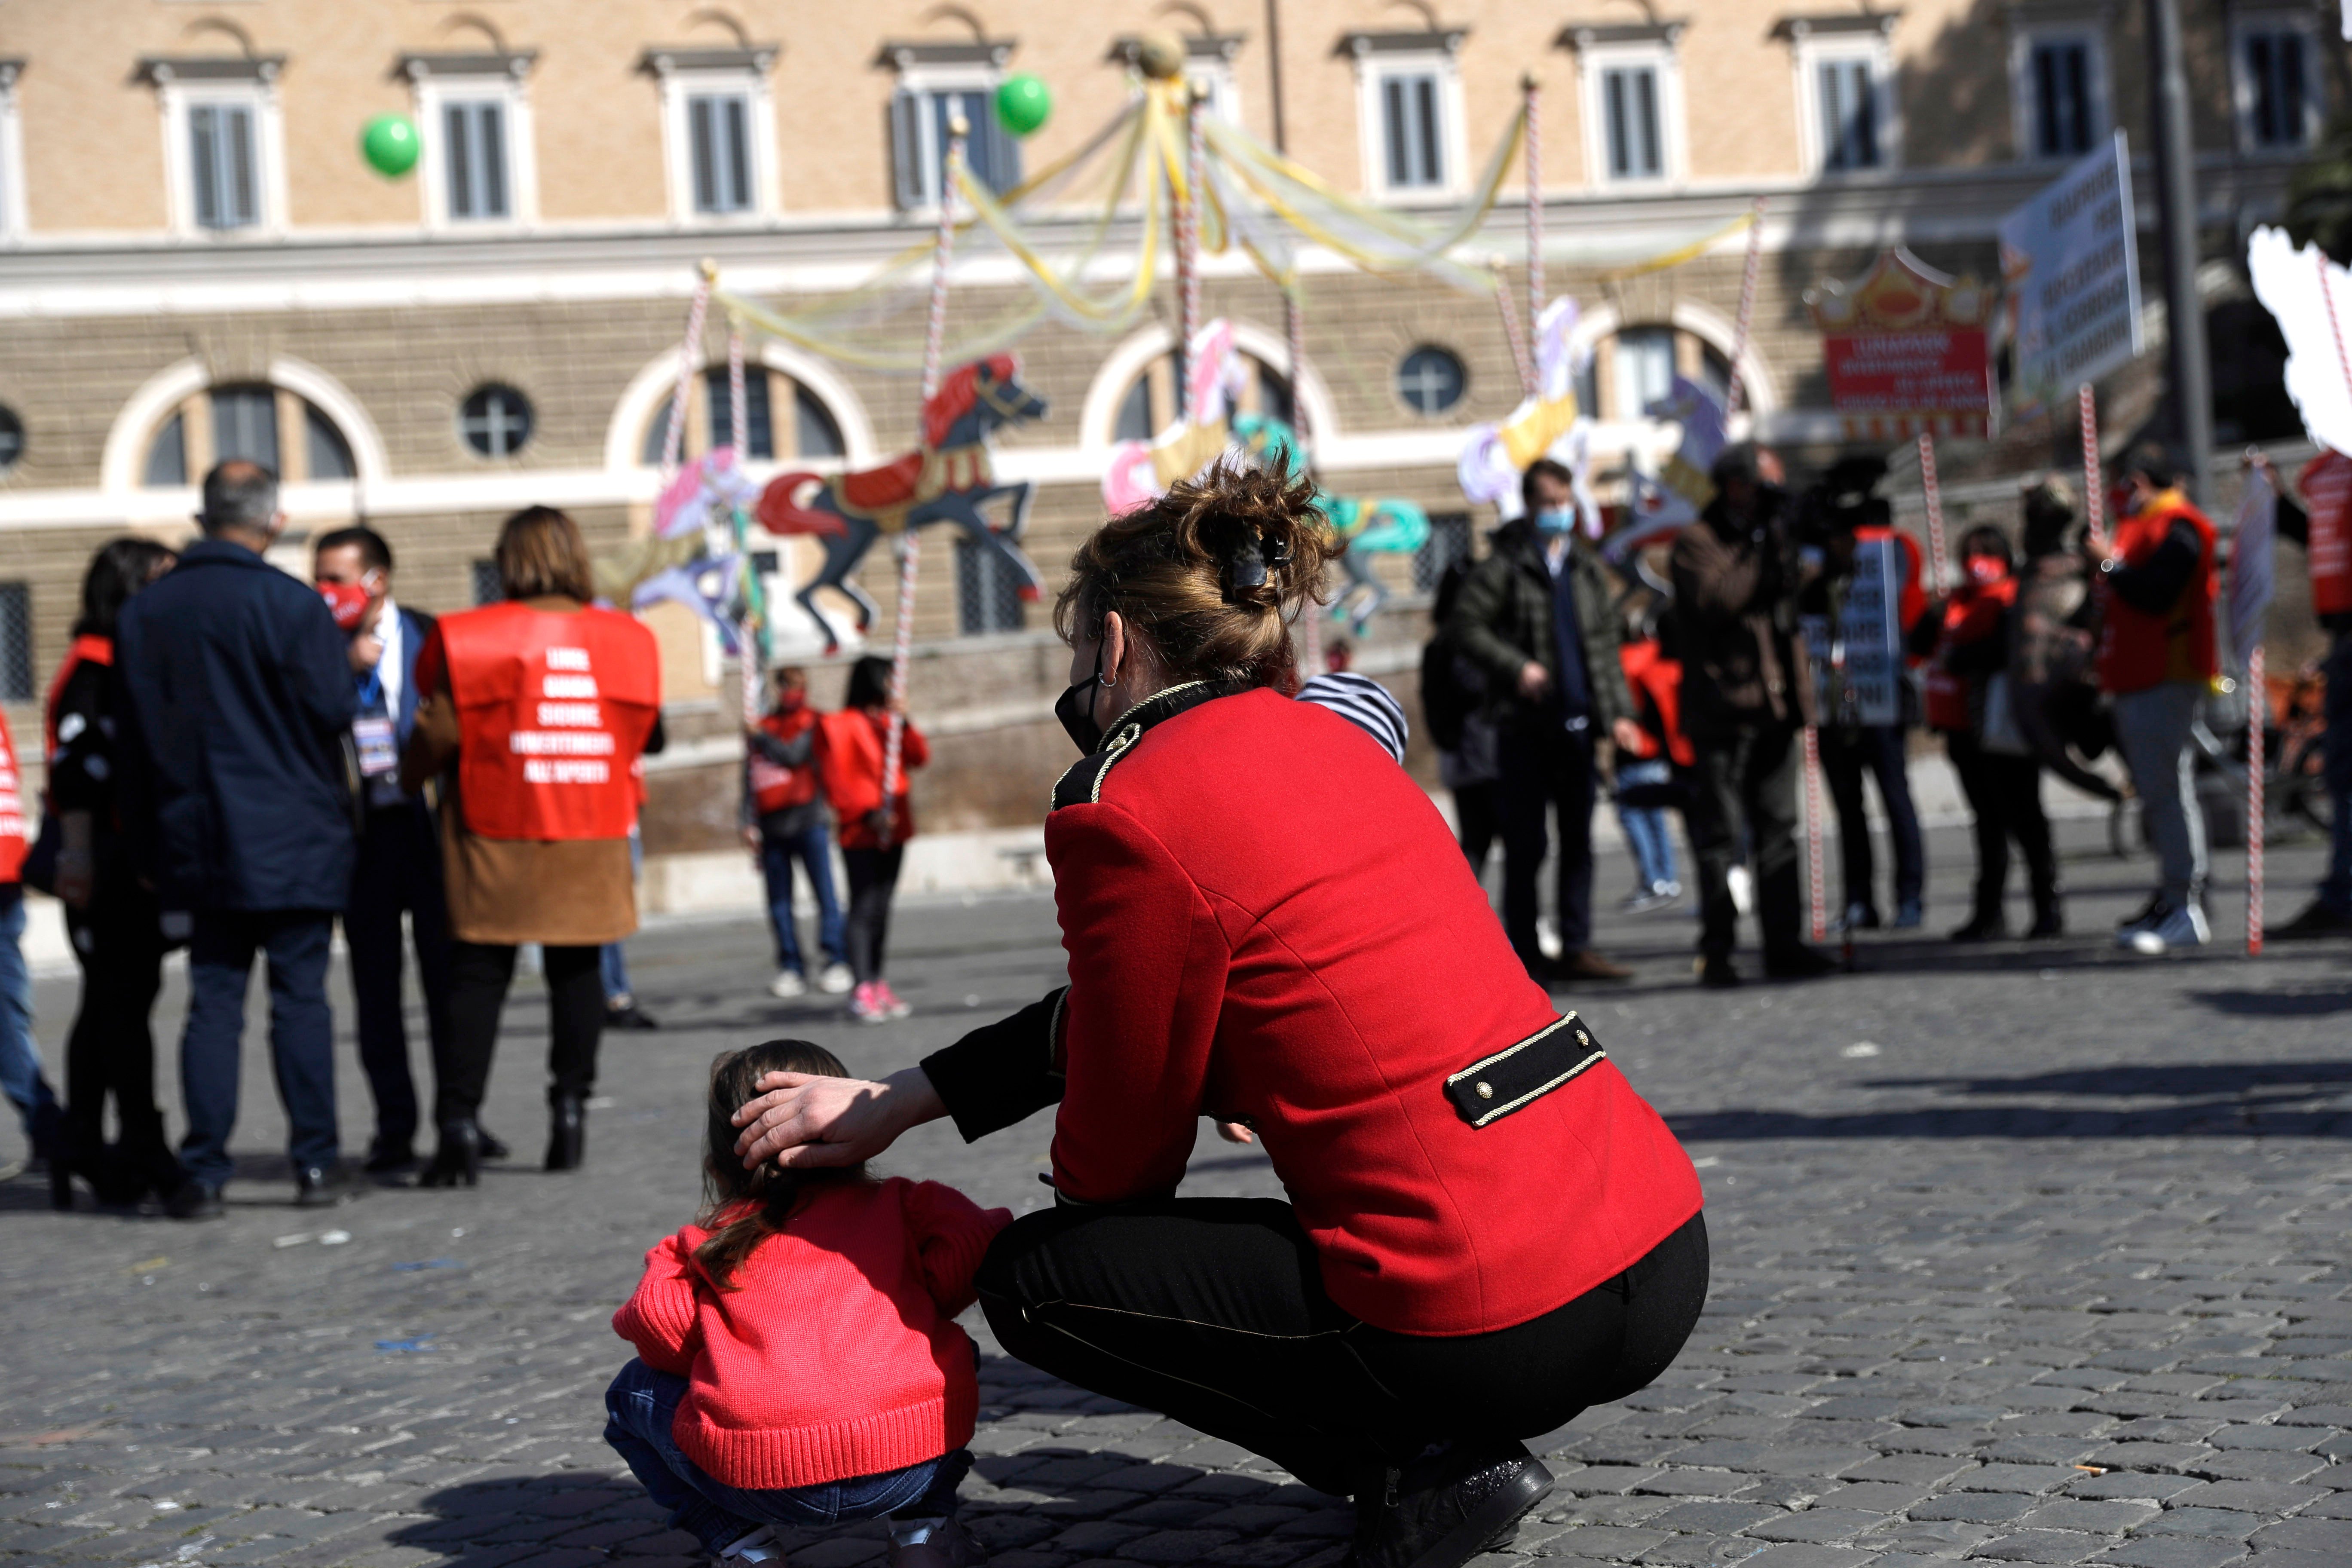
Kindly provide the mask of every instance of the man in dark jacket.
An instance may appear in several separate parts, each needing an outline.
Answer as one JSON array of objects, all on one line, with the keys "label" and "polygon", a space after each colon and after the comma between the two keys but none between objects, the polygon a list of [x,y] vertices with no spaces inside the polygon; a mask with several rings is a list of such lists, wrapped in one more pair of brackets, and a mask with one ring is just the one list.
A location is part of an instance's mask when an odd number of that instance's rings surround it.
[{"label": "man in dark jacket", "polygon": [[346,640],[320,593],[261,558],[284,524],[275,475],[250,461],[219,463],[204,479],[203,538],[184,552],[176,568],[126,605],[118,631],[125,824],[134,860],[168,909],[191,911],[190,998],[181,1053],[188,1132],[182,1149],[187,1178],[167,1205],[174,1218],[216,1216],[232,1164],[227,1145],[236,1118],[244,1002],[256,950],[268,955],[274,1072],[288,1116],[298,1204],[336,1202],[338,1142],[326,974],[332,922],[351,887],[354,832],[342,742],[355,716],[354,673]]},{"label": "man in dark jacket", "polygon": [[1682,531],[1671,552],[1675,642],[1683,665],[1683,724],[1697,757],[1688,826],[1699,868],[1702,927],[1700,980],[1706,986],[1737,986],[1741,978],[1731,962],[1738,914],[1729,879],[1746,840],[1752,845],[1766,970],[1774,978],[1808,978],[1835,966],[1803,942],[1796,841],[1799,732],[1814,719],[1812,681],[1795,614],[1799,584],[1790,501],[1775,456],[1745,444],[1725,448],[1710,471],[1716,492],[1698,522]]},{"label": "man in dark jacket", "polygon": [[[1496,531],[1491,554],[1469,571],[1446,630],[1453,645],[1486,676],[1486,712],[1498,733],[1498,800],[1506,856],[1503,923],[1513,948],[1538,980],[1622,980],[1632,972],[1591,950],[1591,837],[1598,745],[1604,736],[1631,748],[1641,741],[1622,671],[1613,586],[1598,556],[1577,537],[1571,475],[1559,463],[1538,458],[1522,480],[1526,516]],[[1559,818],[1558,916],[1561,959],[1549,965],[1538,947],[1537,876],[1549,847],[1547,807]]]}]

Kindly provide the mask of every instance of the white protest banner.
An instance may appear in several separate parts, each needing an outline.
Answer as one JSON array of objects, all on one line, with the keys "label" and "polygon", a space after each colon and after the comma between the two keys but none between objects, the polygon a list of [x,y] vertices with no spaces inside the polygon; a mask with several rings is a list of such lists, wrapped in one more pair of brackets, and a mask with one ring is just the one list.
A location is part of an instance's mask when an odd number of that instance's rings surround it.
[{"label": "white protest banner", "polygon": [[2143,346],[2129,156],[2126,133],[2117,130],[2108,145],[2084,157],[2000,225],[1999,242],[2014,364],[2013,393],[2021,408],[2053,405],[2080,386],[2137,357]]},{"label": "white protest banner", "polygon": [[1897,610],[1902,568],[1900,547],[1891,530],[1857,530],[1853,574],[1840,611],[1843,686],[1847,700],[1853,705],[1853,722],[1872,726],[1895,725],[1901,720],[1902,638]]}]

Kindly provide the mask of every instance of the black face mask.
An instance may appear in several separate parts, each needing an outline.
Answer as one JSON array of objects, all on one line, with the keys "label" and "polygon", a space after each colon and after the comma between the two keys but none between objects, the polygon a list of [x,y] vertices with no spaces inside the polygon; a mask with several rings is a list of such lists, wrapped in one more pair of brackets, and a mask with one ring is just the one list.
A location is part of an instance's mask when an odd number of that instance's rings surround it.
[{"label": "black face mask", "polygon": [[1101,688],[1103,646],[1098,642],[1094,675],[1067,688],[1055,704],[1054,714],[1083,755],[1091,755],[1103,743],[1103,727],[1095,711],[1097,695]]}]

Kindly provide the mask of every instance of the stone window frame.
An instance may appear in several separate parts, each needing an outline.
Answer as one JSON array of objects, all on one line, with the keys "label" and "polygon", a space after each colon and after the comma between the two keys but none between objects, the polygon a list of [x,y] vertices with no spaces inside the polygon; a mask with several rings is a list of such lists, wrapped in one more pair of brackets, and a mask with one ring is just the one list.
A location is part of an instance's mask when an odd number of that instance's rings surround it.
[{"label": "stone window frame", "polygon": [[[1891,37],[1902,13],[1896,12],[1790,16],[1775,31],[1789,43],[1794,79],[1801,162],[1807,174],[1820,181],[1865,180],[1894,174],[1903,168],[1904,128]],[[1854,63],[1865,65],[1873,94],[1879,161],[1874,165],[1853,169],[1832,169],[1828,166],[1829,145],[1820,79],[1822,66]]]},{"label": "stone window frame", "polygon": [[26,199],[21,118],[16,85],[25,65],[23,58],[0,58],[0,247],[23,241],[29,228]]},{"label": "stone window frame", "polygon": [[[2322,50],[2329,45],[2312,5],[2305,4],[2232,4],[2229,9],[2227,37],[2233,144],[2241,158],[2293,162],[2308,155],[2317,143],[2326,119],[2326,71],[2322,68]],[[2253,123],[2256,89],[2246,57],[2246,40],[2256,32],[2294,32],[2301,35],[2304,45],[2304,137],[2297,143],[2264,146],[2255,142]]]},{"label": "stone window frame", "polygon": [[[137,75],[157,92],[163,139],[168,230],[176,237],[222,245],[282,239],[289,226],[283,105],[277,85],[286,59],[282,57],[148,57],[141,60]],[[255,222],[228,228],[206,228],[198,220],[189,111],[196,106],[242,107],[253,115]]]},{"label": "stone window frame", "polygon": [[[1652,192],[1676,187],[1689,179],[1686,108],[1679,45],[1688,22],[1675,19],[1643,24],[1576,24],[1563,30],[1558,42],[1577,56],[1580,123],[1589,186],[1599,191]],[[1658,86],[1658,125],[1661,170],[1657,175],[1615,175],[1610,169],[1604,100],[1604,76],[1609,69],[1647,68],[1654,71]]]},{"label": "stone window frame", "polygon": [[[1355,77],[1362,190],[1377,198],[1405,202],[1440,200],[1459,195],[1468,188],[1468,150],[1459,55],[1468,29],[1451,27],[1417,32],[1352,32],[1342,37],[1339,51],[1352,59]],[[1434,184],[1392,184],[1389,178],[1384,89],[1391,78],[1433,76],[1442,176]]]},{"label": "stone window frame", "polygon": [[[2026,12],[2013,3],[2010,8],[2008,74],[2016,163],[2056,169],[2102,148],[2116,128],[2109,5],[2104,4],[2080,5]],[[2071,153],[2044,154],[2038,152],[2035,130],[2039,106],[2032,79],[2032,54],[2039,44],[2082,41],[2088,49],[2087,82],[2093,110],[2086,148]]]},{"label": "stone window frame", "polygon": [[[664,138],[664,163],[669,222],[679,226],[720,227],[756,226],[780,216],[783,207],[777,153],[778,133],[772,74],[781,46],[758,45],[737,48],[648,48],[642,66],[657,82]],[[696,206],[696,178],[689,120],[691,99],[732,96],[746,99],[751,205],[739,212],[704,212]]]},{"label": "stone window frame", "polygon": [[[1187,35],[1183,40],[1186,51],[1185,78],[1191,86],[1203,94],[1203,109],[1226,122],[1238,126],[1244,122],[1241,92],[1234,61],[1247,35],[1236,33]],[[1116,39],[1106,59],[1132,70],[1139,70],[1140,37],[1124,36]]]},{"label": "stone window frame", "polygon": [[[414,116],[420,132],[421,153],[417,171],[421,224],[429,232],[439,234],[508,235],[535,227],[539,220],[539,192],[534,116],[527,82],[537,58],[537,50],[500,51],[467,54],[411,54],[401,57],[396,72],[410,83]],[[453,102],[494,101],[501,106],[509,212],[500,217],[452,217],[448,201],[448,173],[442,133],[443,110]]]},{"label": "stone window frame", "polygon": [[[943,174],[941,144],[931,132],[929,101],[940,93],[974,93],[982,99],[979,121],[968,121],[967,162],[971,161],[971,142],[990,136],[1017,165],[1021,160],[1020,143],[994,121],[991,103],[1017,45],[1013,39],[981,39],[967,43],[886,42],[875,63],[896,73],[884,134],[893,209],[906,219],[926,219],[936,216]],[[897,114],[902,99],[910,95],[925,108],[917,110],[913,150],[919,159],[919,193],[901,183]]]}]

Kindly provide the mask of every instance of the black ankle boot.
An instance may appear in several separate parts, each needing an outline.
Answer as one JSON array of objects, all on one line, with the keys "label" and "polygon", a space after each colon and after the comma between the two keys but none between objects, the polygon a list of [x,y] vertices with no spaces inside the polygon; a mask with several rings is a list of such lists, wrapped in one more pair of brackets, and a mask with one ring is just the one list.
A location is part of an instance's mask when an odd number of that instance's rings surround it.
[{"label": "black ankle boot", "polygon": [[438,1144],[431,1163],[418,1175],[417,1186],[428,1188],[476,1187],[478,1184],[481,1163],[480,1135],[472,1118],[460,1118],[440,1123],[438,1130]]},{"label": "black ankle boot", "polygon": [[1460,1445],[1444,1454],[1378,1473],[1356,1500],[1357,1527],[1348,1568],[1457,1568],[1486,1552],[1507,1546],[1516,1534],[1519,1520],[1552,1490],[1553,1478],[1547,1468],[1515,1443]]},{"label": "black ankle boot", "polygon": [[550,1136],[543,1168],[551,1173],[577,1169],[583,1161],[585,1107],[583,1096],[552,1091],[550,1096],[551,1114]]}]

